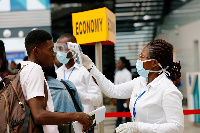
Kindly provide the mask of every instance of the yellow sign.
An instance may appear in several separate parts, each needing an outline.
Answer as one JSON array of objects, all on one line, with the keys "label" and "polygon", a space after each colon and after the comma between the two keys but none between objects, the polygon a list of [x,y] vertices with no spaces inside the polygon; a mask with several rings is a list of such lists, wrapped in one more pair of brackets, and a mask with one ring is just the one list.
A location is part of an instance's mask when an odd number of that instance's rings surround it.
[{"label": "yellow sign", "polygon": [[72,19],[73,31],[73,35],[76,37],[78,45],[79,44],[83,44],[96,42],[107,41],[110,43],[108,44],[115,44],[116,42],[116,19],[115,14],[105,7],[97,9],[82,12],[76,13],[72,13]]}]

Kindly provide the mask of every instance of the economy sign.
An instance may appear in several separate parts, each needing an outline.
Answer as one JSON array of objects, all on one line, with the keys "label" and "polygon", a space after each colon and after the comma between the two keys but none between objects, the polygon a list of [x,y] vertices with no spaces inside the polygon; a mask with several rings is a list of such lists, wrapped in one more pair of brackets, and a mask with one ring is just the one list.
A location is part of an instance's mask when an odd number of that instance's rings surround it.
[{"label": "economy sign", "polygon": [[82,12],[76,13],[72,13],[72,17],[73,35],[76,37],[78,45],[79,44],[85,44],[97,42],[107,42],[110,44],[115,44],[116,42],[116,19],[115,14],[105,7],[97,9]]}]

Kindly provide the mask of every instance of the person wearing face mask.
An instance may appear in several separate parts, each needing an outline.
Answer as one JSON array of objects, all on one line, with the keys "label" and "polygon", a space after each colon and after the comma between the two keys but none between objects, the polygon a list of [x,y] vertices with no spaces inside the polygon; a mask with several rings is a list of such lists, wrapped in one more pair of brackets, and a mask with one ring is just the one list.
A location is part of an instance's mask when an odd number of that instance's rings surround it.
[{"label": "person wearing face mask", "polygon": [[[173,49],[172,45],[165,41],[161,39],[157,39],[144,46],[138,60],[136,64],[137,71],[140,76],[130,81],[121,84],[115,85],[110,81],[99,71],[91,60],[87,55],[81,54],[83,65],[87,68],[90,73],[96,80],[99,86],[103,93],[109,97],[113,98],[122,99],[126,99],[130,98],[129,108],[131,113],[133,122],[124,123],[119,125],[116,129],[116,133],[154,133],[152,132],[161,133],[183,133],[184,127],[184,117],[182,105],[182,101],[183,97],[181,93],[173,83],[175,81],[181,77],[180,68],[181,68],[179,63],[173,61]],[[180,67],[174,67],[178,65]]]},{"label": "person wearing face mask", "polygon": [[[82,103],[84,108],[84,112],[87,113],[93,111],[95,106],[97,107],[101,105],[102,101],[102,97],[101,92],[97,84],[95,83],[87,69],[83,66],[78,65],[74,60],[72,57],[73,56],[71,51],[68,49],[66,49],[67,42],[77,43],[75,42],[77,42],[75,37],[71,34],[67,33],[58,38],[56,45],[57,47],[61,46],[58,50],[56,56],[59,62],[63,64],[61,67],[56,70],[57,75],[57,79],[59,80],[63,79],[64,80],[70,80],[76,87]],[[93,127],[90,131],[89,129],[89,133],[93,133],[94,132],[94,128]]]}]

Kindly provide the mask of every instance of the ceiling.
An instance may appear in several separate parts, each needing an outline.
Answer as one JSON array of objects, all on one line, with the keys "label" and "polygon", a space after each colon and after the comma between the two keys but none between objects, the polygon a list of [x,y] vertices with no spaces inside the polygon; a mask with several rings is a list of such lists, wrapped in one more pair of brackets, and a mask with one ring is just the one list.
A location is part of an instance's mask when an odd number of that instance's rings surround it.
[{"label": "ceiling", "polygon": [[[131,55],[127,54],[129,53],[121,49],[126,49],[126,47],[121,47],[124,45],[123,41],[128,42],[127,37],[131,34],[129,40],[130,46],[133,45],[135,46],[139,44],[148,42],[154,39],[157,27],[162,22],[164,17],[173,10],[181,6],[192,0],[92,0],[94,1],[86,0],[51,0],[51,4],[52,34],[55,43],[59,36],[65,33],[72,33],[72,13],[80,12],[103,7],[106,7],[116,14],[116,21],[117,41],[118,45],[110,45],[102,46],[103,64],[103,73],[108,79],[113,80],[113,78],[115,67],[115,61],[117,56],[127,56],[132,62],[132,68],[135,63],[134,61],[137,55],[133,58],[134,51],[131,52]],[[83,51],[94,61],[95,53],[94,46],[82,46]],[[118,40],[122,41],[122,43],[118,43]]]}]

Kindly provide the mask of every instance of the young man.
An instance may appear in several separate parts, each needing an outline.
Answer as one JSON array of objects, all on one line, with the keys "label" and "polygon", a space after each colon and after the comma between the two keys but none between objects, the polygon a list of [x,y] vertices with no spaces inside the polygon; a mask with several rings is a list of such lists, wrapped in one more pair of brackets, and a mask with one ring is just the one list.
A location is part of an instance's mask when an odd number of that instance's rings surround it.
[{"label": "young man", "polygon": [[[56,71],[57,75],[57,79],[59,80],[63,79],[64,80],[70,80],[76,87],[82,102],[84,108],[84,112],[87,113],[88,113],[94,110],[94,106],[100,106],[100,105],[102,101],[102,97],[101,92],[98,86],[94,81],[88,71],[84,66],[80,66],[76,63],[72,57],[72,53],[67,51],[70,49],[66,49],[66,51],[57,53],[57,60],[64,64],[59,68]],[[63,43],[63,48],[65,48],[67,43],[68,42],[77,43],[76,38],[71,34],[67,33],[58,38],[57,43],[58,44],[62,46]],[[90,133],[94,132],[94,128],[89,131]]]},{"label": "young man", "polygon": [[[84,113],[80,112],[62,113],[54,112],[54,110],[52,98],[49,89],[48,84],[47,86],[48,96],[45,96],[44,90],[45,92],[44,84],[47,84],[42,69],[42,67],[46,67],[51,66],[54,64],[54,59],[56,55],[54,51],[53,52],[54,43],[53,43],[51,35],[47,32],[43,30],[34,30],[30,32],[29,33],[25,39],[25,45],[28,56],[28,61],[23,61],[21,65],[24,66],[20,74],[20,81],[23,92],[26,99],[30,108],[34,122],[39,125],[43,125],[43,129],[44,133],[58,133],[57,125],[73,121],[77,121],[83,125],[83,130],[84,130],[88,131],[91,127],[92,123],[92,118],[88,115]],[[48,98],[46,108],[45,105],[45,97],[47,97]]]}]

